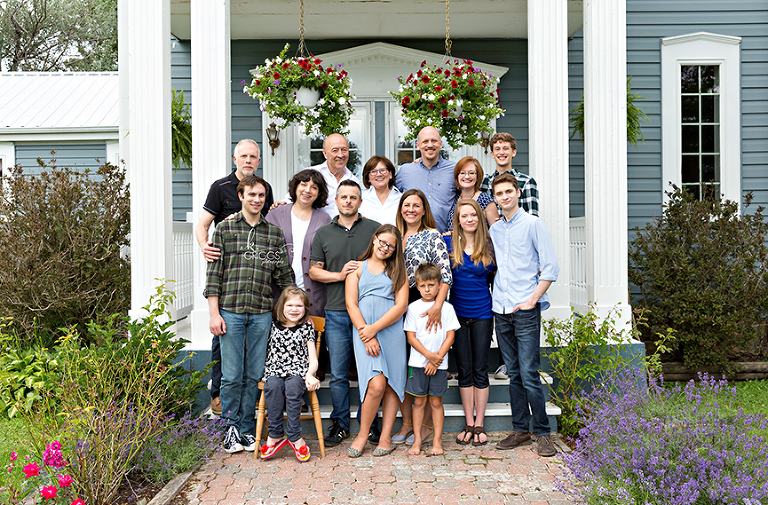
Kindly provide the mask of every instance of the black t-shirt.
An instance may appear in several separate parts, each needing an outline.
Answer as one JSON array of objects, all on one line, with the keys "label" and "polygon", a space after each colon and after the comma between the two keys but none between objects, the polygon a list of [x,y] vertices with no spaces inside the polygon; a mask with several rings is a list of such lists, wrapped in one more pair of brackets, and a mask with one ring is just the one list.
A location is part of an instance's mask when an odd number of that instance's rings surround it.
[{"label": "black t-shirt", "polygon": [[[240,182],[234,170],[227,176],[214,182],[211,186],[203,208],[214,216],[214,224],[216,225],[228,216],[241,211],[242,207],[237,191],[237,186]],[[261,212],[261,216],[265,216],[274,202],[273,192],[271,187],[267,181],[265,204]]]}]

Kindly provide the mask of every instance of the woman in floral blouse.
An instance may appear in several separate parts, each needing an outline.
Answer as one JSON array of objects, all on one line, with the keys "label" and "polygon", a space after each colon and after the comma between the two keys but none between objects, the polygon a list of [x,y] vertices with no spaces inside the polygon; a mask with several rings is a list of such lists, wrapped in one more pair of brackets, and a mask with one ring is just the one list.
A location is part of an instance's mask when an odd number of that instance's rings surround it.
[{"label": "woman in floral blouse", "polygon": [[[415,284],[415,272],[418,266],[424,263],[434,263],[440,268],[442,284],[432,308],[424,314],[428,317],[427,330],[440,323],[442,307],[452,283],[451,266],[446,244],[436,227],[435,221],[425,194],[419,189],[411,189],[404,192],[400,200],[397,216],[397,226],[403,236],[406,269],[410,288],[409,303],[421,298]],[[412,397],[406,394],[406,398],[401,408],[403,419],[402,429],[392,438],[394,443],[412,442]],[[423,421],[427,431],[431,422],[431,415]],[[422,440],[426,442],[433,435],[429,433],[425,436],[423,432]]]}]

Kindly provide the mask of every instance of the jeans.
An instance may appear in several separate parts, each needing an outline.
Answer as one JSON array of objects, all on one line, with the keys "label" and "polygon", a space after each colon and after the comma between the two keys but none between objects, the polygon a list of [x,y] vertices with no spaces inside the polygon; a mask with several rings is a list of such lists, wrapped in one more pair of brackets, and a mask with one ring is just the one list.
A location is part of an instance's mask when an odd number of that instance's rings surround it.
[{"label": "jeans", "polygon": [[502,314],[494,313],[496,332],[501,353],[507,368],[510,382],[509,389],[514,431],[528,433],[532,414],[533,422],[533,432],[538,436],[549,435],[551,430],[546,412],[545,401],[539,373],[540,365],[540,337],[541,315],[540,303],[535,308],[528,310],[519,310],[511,314]]},{"label": "jeans", "polygon": [[258,384],[264,373],[268,338],[272,320],[271,313],[255,314],[237,314],[223,310],[219,310],[226,326],[226,331],[220,338],[222,361],[221,397],[222,403],[222,417],[226,419],[228,425],[237,426],[241,434],[253,434],[255,425],[254,421]]},{"label": "jeans", "polygon": [[221,359],[220,336],[213,334],[211,350],[212,352],[211,361],[213,364],[211,368],[211,391],[210,389],[211,399],[214,399],[220,396],[220,391],[222,374]]},{"label": "jeans", "polygon": [[[296,442],[301,438],[301,427],[300,423],[301,413],[302,397],[306,389],[304,377],[294,376],[282,377],[272,376],[266,380],[264,387],[265,402],[269,424],[268,432],[270,437],[274,439],[282,438],[284,432],[289,441]],[[286,422],[285,431],[283,427],[283,409],[284,405],[286,413]]]},{"label": "jeans", "polygon": [[455,362],[457,367],[459,388],[474,387],[478,389],[485,389],[489,387],[488,364],[493,325],[493,318],[474,319],[457,316],[461,327],[455,331],[455,339],[453,345]]},{"label": "jeans", "polygon": [[331,415],[331,420],[339,420],[340,426],[349,432],[350,425],[350,401],[348,373],[353,352],[352,333],[352,323],[347,311],[338,311],[326,310],[325,317],[325,335],[329,353],[331,378],[329,384],[332,400],[333,409]]}]

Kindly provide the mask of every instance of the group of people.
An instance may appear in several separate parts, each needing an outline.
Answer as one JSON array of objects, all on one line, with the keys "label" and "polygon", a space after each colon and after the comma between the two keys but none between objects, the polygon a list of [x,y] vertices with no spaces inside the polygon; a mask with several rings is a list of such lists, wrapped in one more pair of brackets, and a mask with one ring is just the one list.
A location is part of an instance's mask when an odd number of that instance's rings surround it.
[{"label": "group of people", "polygon": [[[350,436],[350,366],[356,367],[360,402],[358,412],[359,432],[348,449],[349,457],[360,457],[369,441],[376,445],[373,456],[385,456],[401,443],[411,444],[409,454],[418,454],[431,439],[430,454],[442,454],[443,398],[447,391],[448,350],[453,348],[466,424],[455,441],[460,444],[487,445],[484,421],[489,389],[488,364],[493,324],[509,379],[513,424],[511,434],[496,444],[497,449],[510,449],[529,442],[534,432],[540,456],[555,455],[538,372],[541,311],[549,307],[546,290],[560,272],[548,231],[538,216],[538,193],[534,179],[511,168],[517,141],[508,133],[497,133],[490,139],[495,173],[485,175],[479,161],[468,156],[455,163],[441,157],[442,140],[434,127],[420,130],[416,144],[422,157],[397,169],[386,157],[375,155],[365,163],[361,182],[346,166],[350,155],[347,140],[340,134],[329,135],[323,143],[324,162],[293,175],[287,196],[275,203],[270,184],[253,174],[260,161],[259,147],[253,140],[243,140],[234,148],[236,171],[212,185],[195,233],[208,265],[204,295],[208,299],[213,358],[211,409],[227,420],[225,452],[255,451],[254,418],[259,379],[263,381],[269,424],[267,442],[258,450],[264,460],[290,444],[299,462],[309,460],[309,449],[301,436],[299,419],[303,392],[318,388],[318,362],[310,316],[324,316],[333,409],[325,444],[334,447]],[[402,412],[403,426],[393,434],[398,409]],[[208,236],[211,223],[217,223],[211,241]]]}]

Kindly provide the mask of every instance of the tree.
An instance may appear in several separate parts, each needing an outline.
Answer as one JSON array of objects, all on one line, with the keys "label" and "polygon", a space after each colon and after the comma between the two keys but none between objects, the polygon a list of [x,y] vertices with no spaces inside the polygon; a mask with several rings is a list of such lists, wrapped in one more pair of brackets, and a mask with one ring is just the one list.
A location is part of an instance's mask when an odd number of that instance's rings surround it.
[{"label": "tree", "polygon": [[0,68],[5,71],[117,71],[117,0],[0,0]]}]

